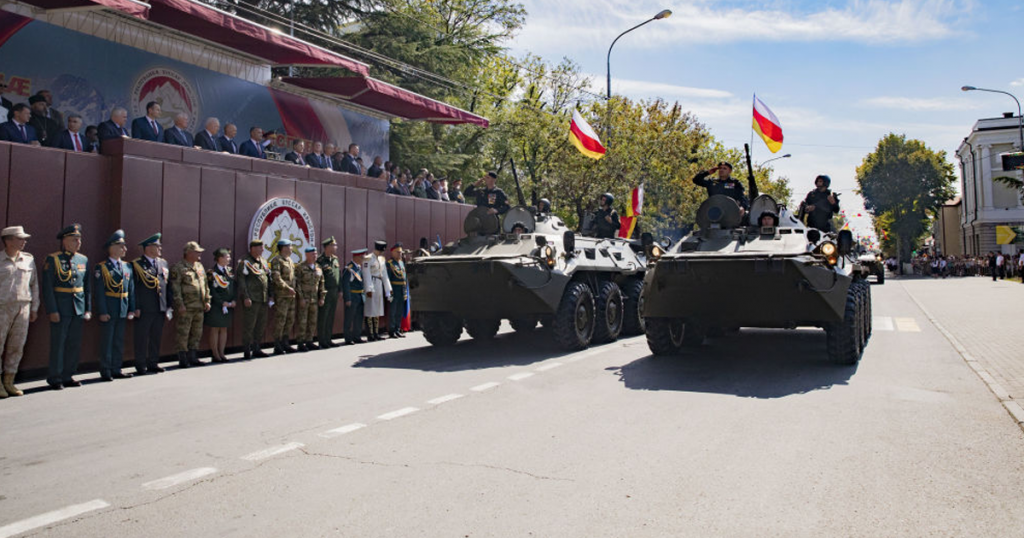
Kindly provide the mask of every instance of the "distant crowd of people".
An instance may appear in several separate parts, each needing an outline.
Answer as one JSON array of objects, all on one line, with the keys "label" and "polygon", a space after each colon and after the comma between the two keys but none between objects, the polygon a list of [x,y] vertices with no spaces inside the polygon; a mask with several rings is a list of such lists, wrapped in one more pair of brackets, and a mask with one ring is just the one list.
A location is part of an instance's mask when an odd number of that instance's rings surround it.
[{"label": "distant crowd of people", "polygon": [[[936,278],[979,276],[989,276],[994,281],[998,279],[1017,278],[1024,274],[1024,257],[1020,254],[1008,255],[991,251],[987,255],[981,256],[932,255],[922,254],[913,258],[911,262],[914,274]],[[887,268],[894,272],[898,272],[898,263],[895,258],[889,258],[886,262]]]}]

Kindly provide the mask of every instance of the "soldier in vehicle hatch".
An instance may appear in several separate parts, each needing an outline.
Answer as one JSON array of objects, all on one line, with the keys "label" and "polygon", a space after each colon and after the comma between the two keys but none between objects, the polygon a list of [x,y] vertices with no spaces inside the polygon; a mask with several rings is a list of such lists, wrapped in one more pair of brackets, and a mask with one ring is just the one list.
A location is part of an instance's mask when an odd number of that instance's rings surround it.
[{"label": "soldier in vehicle hatch", "polygon": [[[709,197],[716,195],[724,195],[734,199],[746,213],[749,208],[749,202],[745,194],[743,186],[741,182],[732,178],[731,175],[733,169],[730,163],[724,161],[718,163],[718,165],[706,171],[699,172],[693,179],[693,183],[698,186],[706,189]],[[715,173],[719,176],[717,180],[709,180],[708,177]]]},{"label": "soldier in vehicle hatch", "polygon": [[820,175],[815,178],[815,189],[809,192],[799,209],[799,219],[804,220],[805,215],[807,225],[825,232],[832,232],[832,216],[840,210],[837,194],[829,190],[831,181],[828,175]]},{"label": "soldier in vehicle hatch", "polygon": [[613,207],[614,201],[614,196],[609,193],[603,193],[599,199],[599,208],[594,212],[593,217],[584,231],[584,235],[600,238],[614,238],[619,231],[620,227],[620,220],[616,211]]}]

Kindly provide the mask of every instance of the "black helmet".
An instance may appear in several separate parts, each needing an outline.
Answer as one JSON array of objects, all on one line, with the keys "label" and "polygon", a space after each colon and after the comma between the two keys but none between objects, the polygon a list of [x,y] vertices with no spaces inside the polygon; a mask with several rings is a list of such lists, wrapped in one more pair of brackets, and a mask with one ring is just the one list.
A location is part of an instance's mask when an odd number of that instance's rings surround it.
[{"label": "black helmet", "polygon": [[615,197],[610,193],[607,192],[601,195],[601,196],[607,200],[607,204],[610,206],[614,203]]},{"label": "black helmet", "polygon": [[545,198],[541,198],[538,203],[538,210],[542,212],[547,212],[551,211],[551,201]]},{"label": "black helmet", "polygon": [[825,175],[818,175],[815,179],[815,185],[817,184],[817,180],[819,179],[823,180],[824,184],[824,185],[827,189],[830,186],[831,180],[829,176]]},{"label": "black helmet", "polygon": [[520,221],[515,221],[511,228],[514,231],[517,227],[522,229],[524,233],[526,230],[526,226],[524,222]]},{"label": "black helmet", "polygon": [[779,218],[777,214],[773,211],[767,210],[769,211],[763,211],[758,218],[757,224],[760,226],[762,220],[766,217],[770,217],[773,222],[772,226],[777,227],[779,224]]}]

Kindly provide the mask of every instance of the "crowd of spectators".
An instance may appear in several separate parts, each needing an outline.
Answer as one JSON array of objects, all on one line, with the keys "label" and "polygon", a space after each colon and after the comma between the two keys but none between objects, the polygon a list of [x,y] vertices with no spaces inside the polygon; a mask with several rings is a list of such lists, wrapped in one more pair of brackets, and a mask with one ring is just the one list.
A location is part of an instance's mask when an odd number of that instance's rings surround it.
[{"label": "crowd of spectators", "polygon": [[[913,274],[935,278],[987,276],[994,280],[1021,277],[1024,273],[1024,256],[1017,254],[1010,255],[990,251],[987,255],[979,256],[934,255],[922,254],[911,259]],[[889,258],[886,262],[887,268],[894,272],[898,272],[898,263],[895,258]]]}]

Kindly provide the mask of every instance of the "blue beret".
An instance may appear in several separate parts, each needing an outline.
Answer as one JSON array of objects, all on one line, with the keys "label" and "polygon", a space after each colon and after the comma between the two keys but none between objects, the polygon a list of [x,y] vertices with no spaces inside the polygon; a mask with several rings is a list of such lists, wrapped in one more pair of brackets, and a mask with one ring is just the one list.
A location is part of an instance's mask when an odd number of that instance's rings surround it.
[{"label": "blue beret", "polygon": [[310,246],[309,246],[304,249],[305,254],[306,253],[315,252],[317,251],[316,247]]},{"label": "blue beret", "polygon": [[282,239],[277,242],[277,247],[279,248],[287,246],[292,246],[292,242],[290,240],[286,239]]}]

